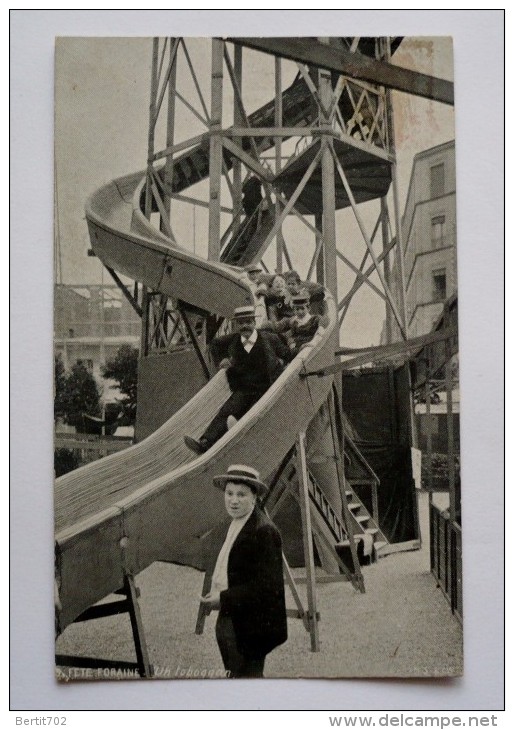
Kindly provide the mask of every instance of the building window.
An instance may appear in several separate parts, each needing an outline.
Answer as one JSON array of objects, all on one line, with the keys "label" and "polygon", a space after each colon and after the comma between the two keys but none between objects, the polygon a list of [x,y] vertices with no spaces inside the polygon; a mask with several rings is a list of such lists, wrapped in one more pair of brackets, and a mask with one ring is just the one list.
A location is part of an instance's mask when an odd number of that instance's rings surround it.
[{"label": "building window", "polygon": [[77,361],[76,361],[78,365],[83,365],[88,371],[92,373],[93,371],[94,364],[92,359],[77,359]]},{"label": "building window", "polygon": [[443,246],[443,243],[445,231],[445,215],[439,215],[431,218],[431,236],[432,248],[439,248]]},{"label": "building window", "polygon": [[432,272],[433,294],[433,301],[444,301],[446,298],[446,269],[437,269]]},{"label": "building window", "polygon": [[430,170],[430,194],[431,198],[436,198],[442,196],[444,193],[444,163],[439,164],[431,167]]}]

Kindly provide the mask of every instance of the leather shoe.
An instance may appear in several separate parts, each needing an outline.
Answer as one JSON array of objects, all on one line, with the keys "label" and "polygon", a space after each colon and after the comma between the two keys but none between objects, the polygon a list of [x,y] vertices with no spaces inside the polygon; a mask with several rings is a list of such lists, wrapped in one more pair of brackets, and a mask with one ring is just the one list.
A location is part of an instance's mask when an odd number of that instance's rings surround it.
[{"label": "leather shoe", "polygon": [[202,438],[198,440],[186,435],[184,437],[184,441],[187,447],[192,451],[198,455],[205,453],[209,447],[208,443]]}]

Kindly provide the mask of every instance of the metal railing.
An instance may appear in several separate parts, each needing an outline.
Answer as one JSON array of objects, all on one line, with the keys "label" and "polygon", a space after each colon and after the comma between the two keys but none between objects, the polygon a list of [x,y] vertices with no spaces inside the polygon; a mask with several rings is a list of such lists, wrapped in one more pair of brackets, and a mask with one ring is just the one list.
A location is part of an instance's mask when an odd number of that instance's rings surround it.
[{"label": "metal railing", "polygon": [[443,593],[450,604],[452,612],[462,624],[463,616],[462,569],[462,529],[458,523],[450,520],[449,512],[438,509],[434,504],[430,504],[430,561],[431,571]]},{"label": "metal railing", "polygon": [[133,437],[101,436],[81,433],[67,434],[56,432],[54,436],[54,471],[57,478],[79,467],[127,448],[134,443]]},{"label": "metal railing", "polygon": [[108,321],[102,322],[87,320],[69,320],[65,322],[56,320],[55,337],[58,340],[65,340],[69,341],[78,340],[82,338],[88,338],[103,339],[113,337],[139,337],[141,329],[141,320],[137,318],[133,320],[117,321]]}]

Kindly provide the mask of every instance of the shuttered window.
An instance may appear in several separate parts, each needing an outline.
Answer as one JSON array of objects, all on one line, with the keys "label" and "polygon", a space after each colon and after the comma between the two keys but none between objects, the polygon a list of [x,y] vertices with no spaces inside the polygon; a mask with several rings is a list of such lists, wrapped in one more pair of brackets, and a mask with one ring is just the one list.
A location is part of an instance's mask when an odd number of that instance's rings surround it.
[{"label": "shuttered window", "polygon": [[432,272],[433,282],[433,301],[444,301],[446,298],[446,271],[443,267],[443,269],[437,269]]},{"label": "shuttered window", "polygon": [[430,194],[431,198],[441,197],[444,193],[444,163],[439,164],[431,167],[430,170]]},{"label": "shuttered window", "polygon": [[431,220],[431,239],[433,248],[438,248],[444,245],[445,225],[445,215],[434,216]]}]

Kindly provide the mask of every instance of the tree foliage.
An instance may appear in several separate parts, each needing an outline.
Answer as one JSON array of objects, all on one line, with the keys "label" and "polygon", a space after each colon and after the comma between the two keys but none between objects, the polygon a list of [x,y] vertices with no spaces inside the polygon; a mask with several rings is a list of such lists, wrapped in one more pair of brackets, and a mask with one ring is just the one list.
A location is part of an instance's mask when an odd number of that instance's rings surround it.
[{"label": "tree foliage", "polygon": [[59,354],[54,356],[54,419],[56,420],[65,416],[65,401],[66,383],[67,379],[64,366],[61,355]]},{"label": "tree foliage", "polygon": [[100,395],[98,386],[93,376],[86,367],[86,366],[79,362],[74,364],[69,374],[66,376],[62,407],[65,421],[72,425],[79,426],[82,422],[82,415],[85,414],[96,417],[101,416]]},{"label": "tree foliage", "polygon": [[81,465],[81,460],[78,452],[70,449],[62,448],[54,449],[54,473],[56,478],[68,473]]},{"label": "tree foliage", "polygon": [[117,384],[118,389],[123,397],[119,401],[123,408],[125,416],[133,423],[135,419],[137,399],[138,362],[139,354],[137,348],[130,345],[122,345],[118,350],[115,356],[107,361],[106,365],[102,368],[103,377],[114,380]]}]

